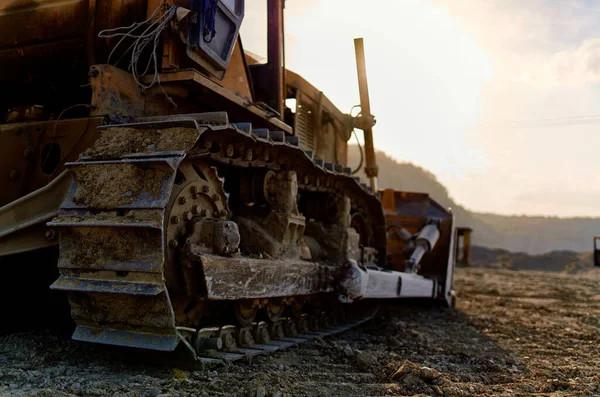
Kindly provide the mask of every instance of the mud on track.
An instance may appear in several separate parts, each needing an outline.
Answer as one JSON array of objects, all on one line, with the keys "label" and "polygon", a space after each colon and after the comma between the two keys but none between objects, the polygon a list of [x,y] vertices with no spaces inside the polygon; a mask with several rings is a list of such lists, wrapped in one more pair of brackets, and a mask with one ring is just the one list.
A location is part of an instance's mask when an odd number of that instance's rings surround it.
[{"label": "mud on track", "polygon": [[489,269],[458,269],[456,282],[459,298],[457,310],[453,311],[436,308],[389,307],[375,320],[359,328],[325,340],[317,340],[290,350],[255,359],[250,363],[242,363],[207,371],[191,371],[117,360],[104,347],[73,342],[53,335],[47,331],[31,331],[0,336],[0,396],[275,396],[400,396],[405,395],[482,396],[561,396],[600,395],[600,269],[576,275]]}]

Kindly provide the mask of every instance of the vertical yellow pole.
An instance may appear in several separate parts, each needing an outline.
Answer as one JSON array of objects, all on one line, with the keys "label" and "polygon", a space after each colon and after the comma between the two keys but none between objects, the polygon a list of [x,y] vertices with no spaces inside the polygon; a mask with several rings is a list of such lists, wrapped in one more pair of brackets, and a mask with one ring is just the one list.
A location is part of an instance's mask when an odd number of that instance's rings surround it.
[{"label": "vertical yellow pole", "polygon": [[[357,67],[361,110],[362,116],[371,119],[370,105],[366,69],[366,65],[364,51],[364,44],[362,38],[356,38],[354,41]],[[377,183],[378,169],[376,162],[373,140],[372,127],[369,126],[364,129],[365,153],[366,164],[365,169],[365,173],[369,179],[370,185],[373,190],[377,192]]]}]

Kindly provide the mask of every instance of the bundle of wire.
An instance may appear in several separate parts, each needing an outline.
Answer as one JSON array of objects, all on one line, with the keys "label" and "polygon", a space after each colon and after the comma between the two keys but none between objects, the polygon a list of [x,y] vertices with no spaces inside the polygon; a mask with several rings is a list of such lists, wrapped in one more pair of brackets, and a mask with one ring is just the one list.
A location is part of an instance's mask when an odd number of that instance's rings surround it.
[{"label": "bundle of wire", "polygon": [[[149,18],[142,22],[136,22],[129,26],[103,30],[98,33],[98,37],[107,39],[120,37],[121,38],[112,50],[106,62],[110,64],[112,56],[117,48],[128,38],[134,39],[133,43],[126,49],[116,63],[117,65],[128,53],[132,53],[128,68],[139,87],[143,90],[149,89],[157,83],[168,100],[175,108],[176,104],[172,99],[164,90],[160,81],[160,76],[158,72],[158,46],[161,34],[169,25],[169,22],[176,16],[177,6],[162,3],[157,7]],[[148,61],[143,69],[140,66],[140,58],[149,45],[153,45]],[[154,76],[151,82],[146,84],[140,81],[140,77],[146,75],[150,69],[151,65],[153,66]],[[143,31],[139,32],[142,27],[146,27]]]}]

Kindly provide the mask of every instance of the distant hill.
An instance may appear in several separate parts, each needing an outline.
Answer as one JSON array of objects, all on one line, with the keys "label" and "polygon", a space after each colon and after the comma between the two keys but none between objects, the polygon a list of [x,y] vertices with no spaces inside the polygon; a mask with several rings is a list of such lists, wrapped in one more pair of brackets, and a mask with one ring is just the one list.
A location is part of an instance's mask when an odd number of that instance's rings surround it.
[{"label": "distant hill", "polygon": [[[456,217],[457,225],[474,228],[473,243],[480,246],[495,248],[501,248],[516,252],[523,252],[535,255],[557,250],[564,250],[573,251],[578,253],[587,252],[592,249],[592,237],[600,232],[600,218],[572,218],[509,216],[472,212],[453,201],[447,190],[437,179],[434,174],[414,164],[397,162],[383,152],[377,151],[377,159],[380,170],[378,182],[380,188],[392,188],[397,190],[416,191],[429,193],[432,198],[444,206],[452,208]],[[355,145],[350,145],[348,152],[348,164],[353,168],[358,165],[360,157],[358,149]],[[359,175],[366,180],[366,176],[361,171]]]},{"label": "distant hill", "polygon": [[521,252],[512,252],[502,249],[495,249],[477,246],[472,246],[472,267],[481,267],[502,268],[518,270],[559,271],[571,273],[576,273],[589,270],[593,268],[593,259],[592,252],[582,253],[566,250],[560,250],[538,255],[531,255]]}]

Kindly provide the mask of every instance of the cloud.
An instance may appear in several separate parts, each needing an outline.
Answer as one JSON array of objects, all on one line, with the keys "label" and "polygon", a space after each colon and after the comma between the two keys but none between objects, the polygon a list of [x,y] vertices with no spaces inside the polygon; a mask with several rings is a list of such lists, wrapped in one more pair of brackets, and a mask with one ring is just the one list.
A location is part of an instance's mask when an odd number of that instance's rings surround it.
[{"label": "cloud", "polygon": [[545,0],[507,0],[501,1],[455,0],[447,1],[431,0],[446,5],[453,16],[464,26],[476,35],[477,39],[490,55],[496,79],[500,81],[521,83],[543,89],[553,88],[559,86],[579,86],[600,81],[600,26],[597,22],[599,7],[598,3],[582,0],[576,0],[552,2]]},{"label": "cloud", "polygon": [[532,77],[527,81],[536,85],[549,88],[563,85],[576,86],[581,86],[587,84],[600,82],[600,38],[595,38],[586,40],[576,47],[563,50],[551,55],[536,75],[534,71],[527,73]]}]

